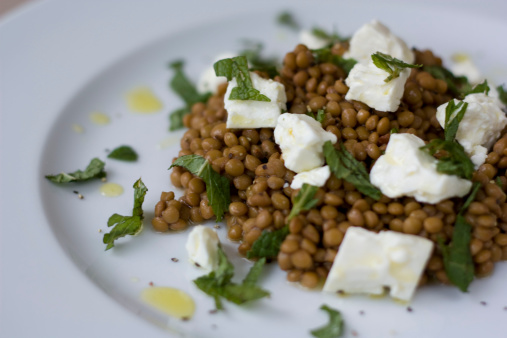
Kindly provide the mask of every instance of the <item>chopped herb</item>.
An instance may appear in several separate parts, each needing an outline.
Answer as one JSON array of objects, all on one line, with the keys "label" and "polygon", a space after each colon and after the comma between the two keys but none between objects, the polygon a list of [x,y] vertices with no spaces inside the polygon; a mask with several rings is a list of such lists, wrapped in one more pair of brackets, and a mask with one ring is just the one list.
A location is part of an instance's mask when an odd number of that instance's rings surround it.
[{"label": "chopped herb", "polygon": [[467,292],[468,287],[474,278],[474,264],[470,249],[471,231],[472,227],[467,222],[463,214],[474,199],[480,187],[480,183],[475,182],[467,199],[457,215],[452,237],[452,241],[449,245],[445,245],[441,237],[437,239],[439,246],[442,251],[445,271],[450,281],[462,291]]},{"label": "chopped herb", "polygon": [[474,165],[466,153],[463,147],[459,143],[452,141],[448,141],[440,139],[435,139],[419,149],[427,152],[432,156],[441,151],[444,150],[445,154],[438,159],[437,167],[437,171],[449,175],[453,175],[470,180],[472,177],[474,169]]},{"label": "chopped herb", "polygon": [[403,62],[403,61],[386,54],[379,52],[377,52],[371,55],[372,60],[375,66],[387,72],[390,75],[383,81],[388,82],[395,78],[399,77],[401,71],[407,68],[417,68],[422,67],[422,65],[410,64]]},{"label": "chopped herb", "polygon": [[399,133],[399,129],[397,128],[393,128],[390,130],[390,134]]},{"label": "chopped herb", "polygon": [[216,220],[217,222],[221,221],[224,214],[228,209],[230,202],[230,183],[228,179],[214,171],[211,165],[204,157],[197,155],[187,155],[179,157],[169,168],[170,169],[175,166],[180,166],[185,168],[193,174],[201,178],[205,182],[208,199],[213,211],[216,216]]},{"label": "chopped herb", "polygon": [[322,39],[327,40],[329,41],[329,45],[333,45],[338,42],[342,42],[347,41],[350,39],[348,38],[344,38],[339,35],[335,30],[331,33],[329,33],[322,29],[318,27],[314,27],[311,32],[315,36]]},{"label": "chopped herb", "polygon": [[262,43],[248,40],[244,40],[245,48],[244,50],[240,52],[240,56],[245,56],[250,66],[249,71],[259,71],[266,72],[270,78],[273,78],[279,74],[277,69],[278,65],[277,58],[265,58],[261,56],[261,54],[263,47]]},{"label": "chopped herb", "polygon": [[326,305],[322,305],[319,309],[326,311],[329,316],[329,323],[325,326],[311,331],[312,336],[319,338],[333,338],[340,337],[343,333],[344,326],[344,322],[340,312]]},{"label": "chopped herb", "polygon": [[268,102],[272,101],[268,97],[262,94],[256,89],[253,86],[250,76],[247,59],[244,55],[232,58],[224,59],[217,61],[214,65],[215,72],[217,76],[225,76],[229,82],[235,77],[238,85],[239,86],[233,88],[229,97],[230,100],[251,100]]},{"label": "chopped herb", "polygon": [[192,105],[198,102],[206,102],[212,94],[210,93],[199,93],[196,88],[188,78],[183,71],[184,62],[180,60],[173,62],[169,65],[175,72],[173,77],[170,82],[170,86],[181,98],[185,103],[185,107],[176,110],[171,113],[169,117],[170,123],[170,129],[171,131],[183,128],[183,121],[182,123],[183,116],[190,112]]},{"label": "chopped herb", "polygon": [[[444,130],[445,134],[445,141],[454,141],[457,132],[459,127],[459,124],[463,118],[468,106],[468,102],[460,101],[456,105],[454,100],[450,100],[446,106],[445,119],[445,126]],[[454,115],[454,118],[451,117]]]},{"label": "chopped herb", "polygon": [[466,153],[464,149],[459,143],[455,142],[455,136],[459,128],[459,124],[463,118],[467,108],[468,103],[461,101],[456,105],[454,100],[450,100],[446,108],[445,121],[445,140],[439,139],[434,139],[426,145],[420,148],[433,156],[438,152],[445,151],[442,156],[438,159],[437,167],[437,171],[450,175],[455,175],[470,180],[472,177],[474,169],[474,165]]},{"label": "chopped herb", "polygon": [[339,55],[333,54],[330,47],[326,47],[324,48],[312,50],[312,52],[318,64],[328,62],[333,64],[343,69],[346,74],[349,74],[351,70],[357,62],[355,59],[350,58],[346,59]]},{"label": "chopped herb", "polygon": [[486,79],[482,82],[484,83],[478,84],[472,89],[468,92],[467,91],[466,95],[470,94],[479,93],[483,93],[486,95],[488,95],[490,88]]},{"label": "chopped herb", "polygon": [[287,27],[296,31],[300,29],[300,24],[296,21],[291,13],[287,11],[285,11],[280,13],[277,17],[277,23],[283,26],[287,26]]},{"label": "chopped herb", "polygon": [[317,114],[314,114],[311,110],[307,111],[306,115],[310,116],[311,117],[321,123],[324,121],[325,115],[325,111],[321,109],[320,108],[317,112]]},{"label": "chopped herb", "polygon": [[218,248],[219,259],[218,268],[207,275],[197,278],[194,282],[198,288],[214,298],[215,302],[215,306],[218,311],[223,309],[221,297],[236,304],[242,304],[246,302],[256,300],[270,295],[269,293],[258,286],[256,284],[261,272],[262,268],[265,263],[265,258],[258,260],[250,270],[250,271],[241,284],[232,283],[231,280],[234,274],[234,266],[228,260],[221,247]]},{"label": "chopped herb", "polygon": [[285,226],[277,230],[269,232],[265,230],[257,240],[253,244],[251,248],[247,253],[247,259],[266,257],[267,258],[276,258],[279,252],[281,244],[289,233],[289,230],[287,226]]},{"label": "chopped herb", "polygon": [[502,85],[498,85],[500,86],[496,87],[497,93],[498,91],[500,101],[504,104],[507,105],[507,92]]},{"label": "chopped herb", "polygon": [[303,211],[309,210],[316,206],[318,202],[314,197],[319,188],[310,184],[304,183],[302,187],[296,196],[291,210],[288,217],[288,221],[289,221]]},{"label": "chopped herb", "polygon": [[362,163],[356,160],[346,149],[343,144],[340,143],[340,150],[336,150],[331,142],[327,141],[324,145],[324,154],[326,161],[334,175],[338,178],[346,181],[352,184],[362,193],[376,200],[380,199],[382,195],[381,191],[370,183],[369,175]]},{"label": "chopped herb", "polygon": [[129,162],[137,161],[138,157],[138,154],[129,146],[124,145],[114,149],[107,157],[119,160],[126,161],[131,161]]},{"label": "chopped herb", "polygon": [[[282,243],[289,233],[288,225],[285,226],[277,230],[269,232],[264,230],[261,235],[253,244],[251,249],[247,253],[247,259],[264,257],[269,258],[275,258],[278,254]],[[303,211],[312,209],[319,201],[313,197],[319,188],[305,183],[295,198],[293,206],[288,218],[289,221]]]},{"label": "chopped herb", "polygon": [[56,183],[81,182],[89,180],[95,178],[102,178],[106,176],[106,172],[104,170],[105,163],[97,158],[93,158],[88,165],[84,171],[78,170],[74,172],[70,173],[61,173],[57,175],[46,175],[45,177],[49,180]]},{"label": "chopped herb", "polygon": [[495,179],[495,183],[502,189],[503,189],[503,184],[501,179],[499,176]]},{"label": "chopped herb", "polygon": [[117,214],[113,214],[109,219],[107,223],[108,227],[114,226],[112,230],[103,236],[103,243],[107,244],[106,251],[114,247],[114,241],[127,235],[136,235],[142,231],[143,227],[143,211],[142,206],[146,193],[148,190],[140,178],[133,184],[134,192],[134,204],[132,212],[132,216],[124,216]]},{"label": "chopped herb", "polygon": [[466,76],[456,76],[451,72],[447,69],[441,66],[424,66],[423,70],[429,73],[434,77],[438,79],[443,80],[446,82],[448,89],[453,95],[461,99],[465,96],[467,92],[471,90],[471,86]]}]

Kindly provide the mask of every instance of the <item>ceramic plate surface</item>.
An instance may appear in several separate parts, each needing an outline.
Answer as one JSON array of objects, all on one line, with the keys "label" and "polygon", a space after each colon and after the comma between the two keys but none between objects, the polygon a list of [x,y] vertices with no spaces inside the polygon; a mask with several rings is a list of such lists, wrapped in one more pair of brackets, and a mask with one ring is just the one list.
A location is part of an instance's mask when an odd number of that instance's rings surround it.
[{"label": "ceramic plate surface", "polygon": [[[507,268],[505,263],[498,264],[492,277],[474,281],[466,295],[455,288],[435,285],[419,289],[410,306],[412,310],[387,298],[377,299],[361,296],[340,297],[306,290],[286,282],[284,273],[273,263],[266,268],[261,279],[262,286],[271,292],[271,297],[240,307],[227,302],[224,313],[210,314],[214,301],[195,287],[191,281],[204,272],[189,264],[184,246],[188,232],[157,234],[150,225],[154,207],[162,191],[182,192],[170,184],[168,167],[178,152],[182,131],[168,133],[168,112],[181,107],[183,102],[167,87],[172,74],[166,65],[177,59],[185,59],[185,71],[195,81],[219,53],[240,51],[244,39],[263,42],[265,55],[282,57],[298,42],[297,34],[276,24],[275,17],[285,7],[281,4],[270,11],[261,7],[233,8],[207,19],[205,4],[193,17],[188,6],[171,15],[181,25],[161,23],[164,5],[154,3],[149,9],[135,2],[124,4],[118,16],[125,18],[139,10],[144,20],[134,19],[132,26],[153,18],[155,28],[128,28],[122,35],[116,31],[131,26],[103,10],[113,9],[112,5],[83,5],[83,15],[75,14],[76,9],[56,0],[34,6],[0,27],[8,43],[26,36],[28,43],[21,52],[38,51],[40,58],[21,56],[18,65],[25,59],[30,62],[25,69],[14,71],[4,63],[2,84],[8,94],[2,113],[2,203],[6,217],[2,227],[2,296],[4,304],[1,315],[11,336],[30,336],[39,330],[50,336],[64,336],[76,328],[77,335],[120,333],[127,336],[145,333],[155,336],[212,337],[309,337],[309,331],[327,322],[327,316],[318,309],[324,303],[341,311],[346,324],[345,336],[393,337],[500,336],[506,314],[507,294],[504,290]],[[305,28],[317,24],[330,30],[334,28],[345,35],[351,34],[365,22],[378,18],[411,46],[431,49],[446,60],[455,52],[466,52],[493,83],[507,83],[507,48],[504,42],[507,24],[489,15],[434,5],[429,8],[412,5],[384,6],[364,3],[346,4],[323,2],[320,8],[302,4],[292,11]],[[144,203],[145,229],[140,235],[119,240],[114,249],[106,251],[102,239],[108,217],[114,213],[129,215],[133,200],[132,185],[140,176],[149,189]],[[140,300],[140,293],[151,284],[184,289],[196,302],[196,313],[190,321],[181,321],[167,316]],[[108,181],[122,186],[125,192],[116,198],[101,196],[99,189],[104,184],[100,180],[60,187],[45,180],[43,175],[84,168],[94,156],[106,161]],[[164,108],[153,114],[132,113],[127,106],[127,93],[139,87],[149,88],[162,102]],[[236,268],[236,280],[240,281],[252,264],[237,255],[237,244],[226,240],[226,228],[222,225],[218,232],[226,252]],[[129,163],[107,159],[107,151],[124,144],[132,146],[140,155],[138,162]],[[39,17],[47,28],[42,41],[23,28],[23,17]],[[42,315],[33,328],[16,326],[23,312],[35,315],[55,307],[55,316]],[[26,292],[14,282],[14,275],[24,279],[42,280],[45,286],[29,291],[30,282],[22,282]],[[103,113],[111,119],[108,125],[91,122],[90,113]],[[48,26],[54,15],[49,8],[68,15],[69,20]],[[31,68],[38,75],[23,93],[22,82],[30,80]],[[101,28],[108,27],[108,17],[118,27],[102,33]],[[21,22],[17,33],[4,33],[17,22]],[[108,43],[121,35],[116,52]],[[5,194],[17,185],[21,188],[8,199]],[[18,106],[25,117],[11,117]],[[81,37],[85,45],[72,50]],[[101,13],[92,21],[92,13],[99,8]],[[55,61],[53,48],[62,48]],[[85,49],[90,60],[77,53]],[[106,329],[109,319],[115,327]],[[191,22],[183,25],[185,15]],[[4,46],[1,56],[9,54]],[[76,190],[85,197],[79,200]],[[31,127],[22,128],[29,120]],[[84,130],[77,133],[76,125]]]}]

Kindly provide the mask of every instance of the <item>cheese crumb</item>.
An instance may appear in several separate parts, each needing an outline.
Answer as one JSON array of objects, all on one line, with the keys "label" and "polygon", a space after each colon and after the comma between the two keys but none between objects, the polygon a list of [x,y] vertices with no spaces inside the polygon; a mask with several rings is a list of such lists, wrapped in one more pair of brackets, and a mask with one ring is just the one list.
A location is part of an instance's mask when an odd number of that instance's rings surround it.
[{"label": "cheese crumb", "polygon": [[189,257],[192,262],[206,270],[211,271],[217,267],[219,258],[218,253],[219,239],[216,231],[208,227],[200,225],[196,225],[192,230],[189,235],[186,243],[186,247]]},{"label": "cheese crumb", "polygon": [[372,168],[370,174],[371,183],[380,189],[383,194],[391,198],[396,198],[404,196],[414,197],[417,201],[435,204],[445,199],[452,197],[463,197],[468,193],[472,185],[470,181],[458,177],[454,175],[449,175],[438,172],[436,168],[438,160],[419,148],[425,145],[424,141],[416,136],[411,134],[404,133],[402,134],[392,134],[386,149],[385,154],[379,157]]},{"label": "cheese crumb", "polygon": [[308,30],[302,30],[299,35],[300,42],[305,45],[310,49],[320,49],[325,47],[330,44],[331,41],[315,35],[312,31]]},{"label": "cheese crumb", "polygon": [[322,167],[316,168],[308,171],[304,171],[294,176],[293,180],[290,186],[293,189],[301,189],[304,183],[309,184],[314,186],[321,187],[325,185],[331,173],[329,166],[326,165]]},{"label": "cheese crumb", "polygon": [[359,227],[349,227],[341,244],[322,291],[329,292],[365,293],[376,295],[382,295],[385,287],[389,287],[391,296],[397,299],[408,301],[412,298],[424,269],[433,249],[433,242],[423,237],[399,233],[392,231],[383,231],[378,234]]}]

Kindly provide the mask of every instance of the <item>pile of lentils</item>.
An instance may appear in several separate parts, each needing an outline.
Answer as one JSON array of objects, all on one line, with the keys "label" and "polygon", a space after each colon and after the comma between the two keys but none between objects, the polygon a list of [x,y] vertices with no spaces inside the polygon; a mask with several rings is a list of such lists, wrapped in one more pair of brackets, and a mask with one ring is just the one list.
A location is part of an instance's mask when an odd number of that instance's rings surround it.
[{"label": "pile of lentils", "polygon": [[[228,238],[239,243],[238,250],[244,257],[262,232],[279,229],[287,224],[287,218],[298,190],[289,188],[295,173],[284,166],[280,149],[274,140],[272,128],[248,129],[226,129],[227,112],[224,108],[224,95],[228,87],[226,83],[205,103],[196,103],[184,118],[184,124],[188,129],[182,138],[179,156],[194,154],[203,156],[211,163],[214,170],[231,181],[231,202],[226,217]],[[419,69],[412,69],[398,110],[393,113],[374,110],[361,102],[344,100],[348,90],[345,71],[332,63],[317,63],[311,51],[301,43],[292,51],[286,54],[280,74],[273,79],[285,86],[288,112],[294,114],[316,113],[320,108],[326,112],[321,127],[337,136],[349,152],[369,170],[386,148],[392,130],[413,134],[426,141],[444,137],[443,131],[435,116],[437,107],[453,98],[445,82]],[[442,238],[446,244],[450,243],[457,214],[464,202],[461,198],[446,199],[437,204],[421,203],[410,197],[393,199],[383,196],[377,201],[361,193],[351,184],[331,175],[326,184],[316,192],[318,203],[315,208],[303,212],[288,222],[290,232],[282,244],[277,259],[279,267],[287,273],[287,279],[309,288],[317,287],[327,276],[347,229],[353,226],[376,232],[388,230],[425,237],[436,243],[438,238]],[[482,165],[474,172],[473,181],[481,182],[481,188],[465,213],[466,220],[473,227],[470,248],[475,266],[475,276],[482,277],[493,273],[495,261],[507,260],[507,205],[506,201],[507,135],[505,129]],[[180,167],[174,167],[170,175],[172,185],[185,190],[183,196],[176,200],[173,192],[163,192],[155,208],[155,216],[151,223],[155,230],[160,232],[184,230],[188,225],[201,223],[215,217],[206,194],[204,181]],[[436,244],[419,285],[435,280],[448,284],[449,280],[445,272],[441,250]],[[442,66],[442,60],[428,50],[414,50],[417,64]],[[333,54],[342,55],[349,46],[337,43],[332,49]],[[266,79],[268,74],[259,72]]]}]

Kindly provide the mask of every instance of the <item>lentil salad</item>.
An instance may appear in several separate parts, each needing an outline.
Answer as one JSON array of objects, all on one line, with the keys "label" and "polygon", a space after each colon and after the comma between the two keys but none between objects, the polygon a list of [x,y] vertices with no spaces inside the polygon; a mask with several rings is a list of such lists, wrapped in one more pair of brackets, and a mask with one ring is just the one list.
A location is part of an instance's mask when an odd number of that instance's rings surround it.
[{"label": "lentil salad", "polygon": [[[406,83],[401,105],[395,113],[377,111],[360,102],[344,100],[349,87],[344,82],[346,71],[330,62],[317,62],[312,51],[302,44],[285,55],[283,68],[274,79],[285,86],[288,113],[295,114],[315,113],[324,109],[323,128],[336,136],[351,154],[369,170],[386,149],[392,131],[414,134],[426,141],[443,137],[443,130],[435,116],[438,106],[456,97],[446,82],[423,70],[413,69]],[[227,113],[223,106],[226,85],[221,85],[216,93],[205,103],[196,103],[182,121],[188,130],[182,138],[180,156],[195,154],[205,157],[212,165],[214,170],[231,180],[231,202],[226,217],[229,239],[239,242],[238,251],[244,257],[264,231],[272,231],[284,227],[297,192],[289,186],[295,174],[284,166],[280,150],[274,139],[273,128],[247,129],[226,129]],[[351,184],[332,175],[325,185],[317,191],[318,206],[292,219],[288,224],[290,232],[281,245],[277,260],[281,269],[287,272],[287,279],[310,288],[318,286],[326,277],[337,253],[347,228],[354,226],[366,228],[372,231],[390,230],[424,237],[436,242],[440,239],[447,243],[451,240],[455,222],[464,200],[457,198],[447,199],[436,204],[422,203],[408,197],[393,199],[383,196],[378,202],[361,193]],[[481,183],[481,188],[463,216],[473,228],[470,250],[473,257],[476,276],[483,277],[493,272],[495,262],[507,259],[507,209],[504,190],[507,184],[505,176],[507,139],[504,132],[488,154],[486,162],[473,173],[473,181]],[[180,167],[175,167],[170,176],[172,184],[185,189],[184,195],[176,201],[173,192],[163,193],[155,208],[155,217],[152,222],[156,231],[183,230],[190,224],[197,224],[214,217],[202,180]],[[434,280],[449,284],[440,248],[436,246],[419,284]],[[430,51],[415,50],[416,63],[426,66],[442,66],[442,60]],[[332,53],[341,56],[349,48],[345,42],[333,45]],[[267,79],[267,74],[257,73]]]}]

